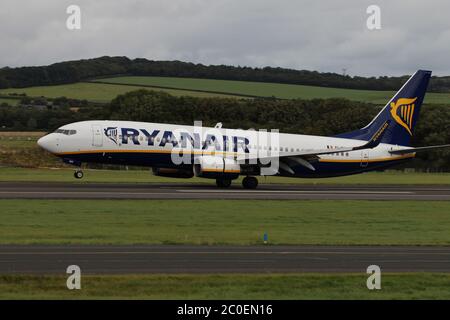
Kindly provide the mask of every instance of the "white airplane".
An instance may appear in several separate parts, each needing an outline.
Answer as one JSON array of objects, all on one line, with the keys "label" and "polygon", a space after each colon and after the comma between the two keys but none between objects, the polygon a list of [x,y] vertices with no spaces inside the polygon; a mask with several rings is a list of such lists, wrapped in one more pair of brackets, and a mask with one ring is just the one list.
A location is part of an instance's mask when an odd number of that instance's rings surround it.
[{"label": "white airplane", "polygon": [[[412,148],[410,143],[431,74],[430,71],[419,70],[412,76],[368,125],[361,129],[331,137],[277,133],[273,132],[263,133],[250,130],[222,129],[220,123],[214,128],[128,121],[113,121],[105,120],[76,122],[64,126],[38,140],[38,145],[66,162],[81,168],[82,163],[95,163],[146,166],[151,167],[155,175],[181,178],[189,178],[194,176],[215,179],[218,187],[229,187],[234,179],[244,174],[243,187],[250,189],[256,188],[258,183],[256,176],[263,175],[277,175],[290,177],[309,178],[335,177],[382,169],[415,158],[415,152],[450,146],[446,145]],[[84,177],[80,168],[73,173],[76,178]]]}]

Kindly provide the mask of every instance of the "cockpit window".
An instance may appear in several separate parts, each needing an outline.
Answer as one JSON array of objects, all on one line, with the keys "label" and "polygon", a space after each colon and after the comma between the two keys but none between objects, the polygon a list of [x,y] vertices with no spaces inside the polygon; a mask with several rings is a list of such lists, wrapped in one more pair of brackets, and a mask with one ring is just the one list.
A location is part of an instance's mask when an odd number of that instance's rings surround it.
[{"label": "cockpit window", "polygon": [[73,135],[77,133],[77,131],[75,130],[62,129],[58,129],[54,131],[56,133],[60,133],[66,135]]}]

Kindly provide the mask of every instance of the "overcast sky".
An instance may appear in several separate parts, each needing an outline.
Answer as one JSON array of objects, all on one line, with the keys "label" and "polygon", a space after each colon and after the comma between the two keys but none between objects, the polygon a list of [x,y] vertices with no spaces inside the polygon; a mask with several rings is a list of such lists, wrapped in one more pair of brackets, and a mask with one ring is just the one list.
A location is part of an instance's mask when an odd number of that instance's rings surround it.
[{"label": "overcast sky", "polygon": [[[149,0],[43,0],[36,1],[14,0],[2,0],[0,12],[0,67],[8,66],[43,65],[66,60],[97,57],[101,55],[139,57],[157,60],[179,60],[207,64],[223,64],[260,67],[265,65],[342,73],[344,67],[349,75],[397,75],[410,74],[420,68],[432,69],[436,75],[450,75],[450,1],[446,0],[370,0],[350,0],[346,1],[326,0]],[[366,26],[367,15],[366,10],[371,3],[381,7],[381,30],[368,30]],[[76,3],[81,9],[81,30],[70,30],[66,29],[67,7]]]}]

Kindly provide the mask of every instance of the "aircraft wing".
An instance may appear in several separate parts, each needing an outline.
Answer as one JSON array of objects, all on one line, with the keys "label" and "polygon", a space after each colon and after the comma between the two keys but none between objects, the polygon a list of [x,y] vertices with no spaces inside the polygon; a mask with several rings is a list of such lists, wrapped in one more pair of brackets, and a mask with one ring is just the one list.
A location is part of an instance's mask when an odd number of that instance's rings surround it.
[{"label": "aircraft wing", "polygon": [[428,146],[422,147],[411,148],[398,150],[389,151],[389,153],[394,154],[401,154],[399,155],[406,154],[414,153],[418,152],[431,150],[435,149],[444,148],[450,147],[450,143],[445,145]]}]

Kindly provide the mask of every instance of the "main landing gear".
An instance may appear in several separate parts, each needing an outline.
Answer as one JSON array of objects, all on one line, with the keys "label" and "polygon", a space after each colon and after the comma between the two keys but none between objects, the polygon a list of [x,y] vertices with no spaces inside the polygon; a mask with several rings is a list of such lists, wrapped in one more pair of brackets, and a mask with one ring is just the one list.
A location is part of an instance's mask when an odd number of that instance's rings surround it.
[{"label": "main landing gear", "polygon": [[[258,181],[256,177],[250,176],[248,176],[243,179],[242,184],[245,189],[256,189],[258,185]],[[232,180],[230,179],[216,179],[216,183],[217,187],[222,188],[227,188],[231,186]]]},{"label": "main landing gear", "polygon": [[256,189],[258,185],[258,181],[256,177],[250,176],[248,176],[244,178],[242,182],[244,188],[247,189]]},{"label": "main landing gear", "polygon": [[81,169],[77,169],[76,171],[75,169],[74,176],[77,179],[82,179],[84,175],[82,170]]},{"label": "main landing gear", "polygon": [[230,187],[232,182],[231,179],[216,179],[216,185],[220,188],[226,188]]}]

